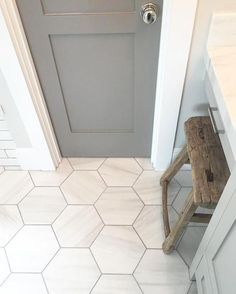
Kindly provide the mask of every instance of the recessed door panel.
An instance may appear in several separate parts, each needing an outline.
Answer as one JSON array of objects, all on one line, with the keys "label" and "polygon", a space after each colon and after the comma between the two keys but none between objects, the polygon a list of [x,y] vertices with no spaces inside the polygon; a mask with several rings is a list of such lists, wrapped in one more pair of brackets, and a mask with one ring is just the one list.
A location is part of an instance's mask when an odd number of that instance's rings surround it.
[{"label": "recessed door panel", "polygon": [[153,1],[158,7],[159,16],[154,24],[145,24],[140,14],[143,5],[147,1],[139,0],[92,0],[88,1],[76,0],[16,0],[44,95],[60,148],[63,156],[150,156],[151,148],[156,84],[160,33],[161,27],[161,15],[162,1]]},{"label": "recessed door panel", "polygon": [[81,36],[75,35],[56,35],[50,36],[52,49],[58,73],[70,127],[72,133],[88,132],[92,133],[97,132],[133,132],[134,124],[134,34],[108,34],[96,35],[90,34]]}]

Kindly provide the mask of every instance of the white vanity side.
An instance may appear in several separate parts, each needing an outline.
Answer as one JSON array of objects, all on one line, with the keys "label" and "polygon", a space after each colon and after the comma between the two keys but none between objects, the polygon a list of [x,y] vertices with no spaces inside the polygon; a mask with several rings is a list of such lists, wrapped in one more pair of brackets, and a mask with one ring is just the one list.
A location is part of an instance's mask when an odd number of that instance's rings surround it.
[{"label": "white vanity side", "polygon": [[236,167],[235,163],[236,153],[236,78],[236,14],[220,14],[213,17],[211,29],[209,37],[208,48],[206,58],[206,80],[205,78],[206,91],[210,105],[214,110],[214,116],[217,128],[225,131],[220,137],[231,171],[231,175],[210,223],[199,247],[190,269],[191,277],[196,277],[199,294],[236,294],[236,288],[235,272],[236,256],[235,252],[236,244]]}]

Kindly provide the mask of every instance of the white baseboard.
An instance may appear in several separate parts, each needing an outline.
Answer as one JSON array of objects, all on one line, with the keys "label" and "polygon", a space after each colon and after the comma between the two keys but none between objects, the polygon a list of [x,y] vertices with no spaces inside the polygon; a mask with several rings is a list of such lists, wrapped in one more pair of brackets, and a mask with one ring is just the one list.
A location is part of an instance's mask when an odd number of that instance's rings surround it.
[{"label": "white baseboard", "polygon": [[23,170],[42,170],[46,171],[51,170],[55,170],[55,166],[52,160],[51,159],[51,163],[48,159],[48,157],[43,154],[43,150],[37,150],[33,148],[17,148],[16,152],[18,164],[20,165]]}]

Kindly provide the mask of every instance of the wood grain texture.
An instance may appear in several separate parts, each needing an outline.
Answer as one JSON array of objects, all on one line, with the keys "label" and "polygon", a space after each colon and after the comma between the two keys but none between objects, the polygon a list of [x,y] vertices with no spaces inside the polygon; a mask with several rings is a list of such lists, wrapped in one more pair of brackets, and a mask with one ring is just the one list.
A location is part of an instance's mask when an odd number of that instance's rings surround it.
[{"label": "wood grain texture", "polygon": [[192,173],[194,197],[194,203],[200,206],[204,206],[204,207],[213,205],[217,203],[221,195],[229,177],[230,173],[222,147],[218,135],[215,134],[212,127],[211,122],[209,117],[192,117],[185,124],[185,130],[188,153],[192,169]]},{"label": "wood grain texture", "polygon": [[189,195],[185,203],[185,205],[177,223],[163,243],[162,248],[165,254],[170,254],[174,249],[177,242],[184,230],[186,226],[187,226],[195,212],[197,208],[193,200],[193,190],[192,190]]},{"label": "wood grain texture", "polygon": [[161,186],[165,181],[171,181],[171,180],[177,173],[184,164],[188,163],[189,159],[187,150],[187,146],[184,146],[184,147],[173,162],[162,176],[160,182]]}]

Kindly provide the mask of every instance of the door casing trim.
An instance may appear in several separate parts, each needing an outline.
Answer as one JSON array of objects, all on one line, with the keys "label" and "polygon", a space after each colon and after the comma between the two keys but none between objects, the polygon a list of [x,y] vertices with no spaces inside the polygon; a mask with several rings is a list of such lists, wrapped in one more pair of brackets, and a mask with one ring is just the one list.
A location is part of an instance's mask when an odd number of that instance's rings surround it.
[{"label": "door casing trim", "polygon": [[[164,170],[169,164],[172,157],[180,107],[191,43],[198,0],[165,0],[163,8],[163,16],[161,33],[160,52],[158,71],[155,110],[152,149],[152,162],[156,170]],[[56,138],[36,71],[23,28],[15,0],[0,0],[0,5],[12,43],[16,55],[25,81],[27,85],[28,97],[33,105],[35,113],[34,117],[35,123],[38,127],[38,132],[27,131],[29,138],[34,148],[24,148],[20,161],[21,165],[25,168],[32,169],[55,169],[61,160],[61,156]],[[28,118],[26,112],[21,117],[27,129]],[[36,154],[45,157],[35,160],[34,158]],[[10,78],[3,72],[6,81]],[[12,95],[16,103],[17,103],[17,96]],[[42,138],[36,138],[39,132]],[[45,150],[40,153],[42,146]],[[11,83],[7,84],[11,89]],[[171,80],[171,88],[169,85]]]},{"label": "door casing trim", "polygon": [[158,170],[165,170],[171,162],[174,150],[175,140],[182,97],[184,86],[192,39],[197,8],[198,0],[165,0],[163,3],[163,19],[162,23],[158,71],[157,80],[156,98],[153,133],[152,152],[151,158],[154,168]]},{"label": "door casing trim", "polygon": [[[11,95],[18,107],[25,108],[24,115],[20,115],[23,121],[30,141],[32,146],[25,148],[17,148],[18,160],[24,169],[31,169],[52,170],[57,167],[61,160],[61,156],[50,118],[36,71],[21,21],[15,0],[0,0],[0,5],[11,40],[13,44],[6,44],[10,49],[14,49],[16,55],[27,87],[24,88],[26,96],[31,99],[35,113],[32,117],[32,112],[28,114],[31,115],[30,120],[35,127],[34,131],[30,131],[27,127],[29,127],[29,123],[26,117],[28,116],[27,112],[28,108],[24,103],[19,104],[19,97],[15,95]],[[11,79],[11,74],[3,71],[3,74],[10,89],[12,85],[9,80]]]}]

